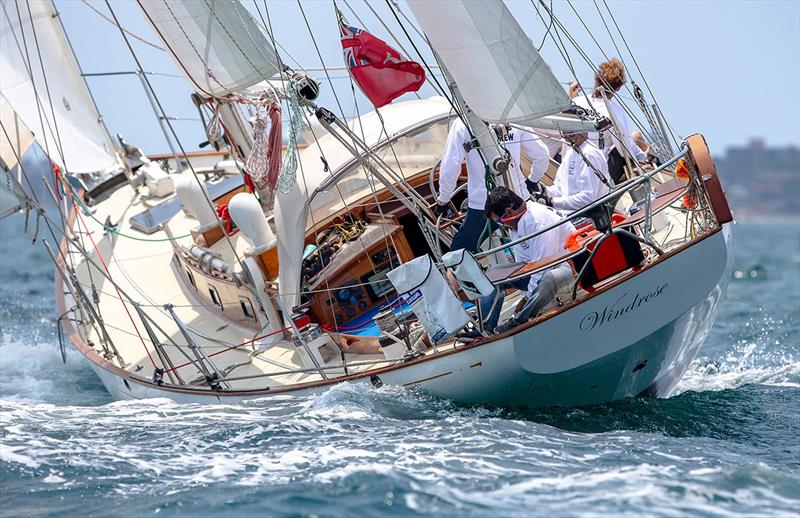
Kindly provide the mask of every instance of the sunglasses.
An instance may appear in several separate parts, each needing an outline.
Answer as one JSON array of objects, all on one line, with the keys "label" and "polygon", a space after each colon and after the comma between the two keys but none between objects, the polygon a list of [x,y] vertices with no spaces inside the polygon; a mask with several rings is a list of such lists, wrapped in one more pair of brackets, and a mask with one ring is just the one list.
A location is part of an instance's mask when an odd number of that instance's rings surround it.
[{"label": "sunglasses", "polygon": [[514,214],[512,213],[516,210],[512,207],[508,207],[503,213],[503,215],[498,218],[493,217],[492,220],[495,222],[505,226],[509,226],[519,220],[524,213],[524,211],[520,211],[519,213]]}]

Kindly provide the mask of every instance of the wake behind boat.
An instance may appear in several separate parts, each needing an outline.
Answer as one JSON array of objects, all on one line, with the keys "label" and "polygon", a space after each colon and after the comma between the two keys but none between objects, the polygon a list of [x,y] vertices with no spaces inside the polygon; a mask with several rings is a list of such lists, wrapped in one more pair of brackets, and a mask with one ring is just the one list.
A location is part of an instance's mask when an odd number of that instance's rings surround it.
[{"label": "wake behind boat", "polygon": [[[109,139],[103,128],[70,125],[81,137],[67,143],[55,132],[74,117],[71,100],[80,94],[84,120],[100,120],[75,66],[34,75],[24,64],[35,58],[18,43],[35,35],[66,52],[65,39],[49,2],[29,2],[29,17],[4,10],[3,35],[3,69],[17,72],[2,88],[10,116],[2,119],[9,151],[3,153],[10,205],[41,215],[50,233],[45,239],[55,265],[59,323],[116,399],[168,397],[177,401],[230,401],[320,391],[343,381],[365,386],[403,385],[461,402],[513,406],[588,405],[644,394],[667,397],[694,357],[710,329],[725,287],[730,253],[732,216],[703,136],[696,134],[676,144],[667,137],[659,110],[635,90],[654,164],[639,164],[612,110],[608,116],[570,99],[502,2],[410,2],[411,8],[437,56],[445,85],[434,79],[441,97],[392,103],[369,86],[359,85],[379,109],[348,121],[317,103],[318,85],[309,74],[286,68],[270,34],[237,2],[219,2],[203,7],[191,2],[141,3],[142,10],[193,85],[210,140],[220,152],[152,157]],[[448,249],[466,224],[466,183],[455,189],[452,206],[437,210],[440,156],[456,119],[463,122],[484,165],[487,191],[503,186],[526,198],[512,175],[535,157],[523,156],[515,165],[501,131],[491,131],[487,121],[552,145],[563,152],[581,153],[570,136],[596,134],[615,139],[625,173],[593,200],[576,209],[562,209],[554,224],[514,239],[487,224],[481,250]],[[501,327],[487,326],[480,302],[515,281],[567,266],[571,277],[533,318],[515,322],[521,292],[509,291],[500,308]],[[43,213],[22,158],[31,139],[11,138],[19,134],[60,143],[47,153],[60,172],[48,195],[60,212]],[[339,16],[343,45],[354,79],[376,67],[365,49],[378,44]],[[560,252],[527,263],[513,260],[514,247],[558,229],[570,229]],[[419,88],[422,66],[387,51],[397,95]],[[553,159],[540,181],[546,192],[558,179],[559,161]],[[289,144],[280,148],[280,112],[289,114]],[[434,31],[447,17],[458,20],[459,31]],[[216,51],[204,57],[194,50],[209,45]],[[308,146],[299,146],[302,130],[310,136]],[[520,61],[508,63],[510,47]]]}]

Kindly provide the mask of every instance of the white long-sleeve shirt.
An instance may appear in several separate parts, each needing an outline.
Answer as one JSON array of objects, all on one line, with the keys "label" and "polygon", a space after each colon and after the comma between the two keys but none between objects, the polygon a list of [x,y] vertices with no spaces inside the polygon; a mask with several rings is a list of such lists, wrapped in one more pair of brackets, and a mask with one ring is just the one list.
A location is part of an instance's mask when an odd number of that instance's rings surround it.
[{"label": "white long-sleeve shirt", "polygon": [[[442,157],[439,176],[439,192],[437,200],[440,203],[447,203],[453,195],[461,170],[461,163],[466,160],[468,181],[468,206],[473,209],[484,210],[487,196],[485,181],[485,166],[477,149],[471,149],[468,153],[463,145],[470,140],[470,134],[462,120],[457,118],[451,123]],[[524,182],[525,178],[520,169],[522,149],[532,160],[532,166],[528,177],[533,181],[538,181],[547,170],[549,155],[546,146],[524,131],[511,128],[507,135],[507,140],[502,143],[511,155],[510,176],[515,183],[510,188],[525,198],[529,197]]]},{"label": "white long-sleeve shirt", "polygon": [[[511,155],[511,166],[516,171],[514,177],[522,180],[521,187],[522,198],[527,199],[529,195],[524,183],[525,177],[537,183],[547,171],[549,164],[550,152],[548,146],[544,143],[542,138],[536,135],[531,128],[521,126],[517,128],[510,127],[505,141],[501,142]],[[521,152],[525,153],[531,160],[531,168],[527,175],[521,171]]]},{"label": "white long-sleeve shirt", "polygon": [[[548,257],[560,254],[564,251],[565,242],[570,233],[575,232],[575,227],[571,223],[567,222],[538,236],[522,242],[513,247],[516,262],[531,262]],[[533,201],[527,201],[526,206],[527,210],[520,219],[516,230],[510,230],[509,234],[512,240],[537,232],[555,223],[562,218],[551,208]],[[527,296],[531,296],[538,285],[546,270],[532,275],[527,288]]]},{"label": "white long-sleeve shirt", "polygon": [[[609,188],[602,182],[595,172],[574,149],[569,148],[562,160],[557,172],[553,186],[546,188],[547,195],[551,197],[553,207],[561,211],[573,211],[583,207],[603,196],[609,192]],[[587,139],[580,147],[581,152],[598,171],[603,174],[609,184],[607,159],[604,153]]]},{"label": "white long-sleeve shirt", "polygon": [[[614,132],[608,129],[603,132],[603,150],[607,158],[615,145],[619,153],[624,156],[623,149],[627,150],[637,161],[647,161],[647,156],[635,143],[631,134],[634,126],[628,114],[614,97],[607,99],[591,97],[591,106],[582,91],[577,97],[573,99],[576,104],[587,109],[593,109],[603,116],[607,117],[614,123],[619,134],[623,139],[622,146]],[[589,139],[596,143],[599,139],[599,133],[594,132],[589,134]]]}]

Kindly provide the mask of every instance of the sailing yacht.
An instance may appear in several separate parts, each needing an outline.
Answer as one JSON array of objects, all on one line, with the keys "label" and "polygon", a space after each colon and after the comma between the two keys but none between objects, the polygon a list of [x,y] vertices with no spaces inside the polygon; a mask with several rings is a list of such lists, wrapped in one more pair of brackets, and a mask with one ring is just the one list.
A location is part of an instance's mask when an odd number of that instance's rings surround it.
[{"label": "sailing yacht", "polygon": [[[426,69],[440,96],[390,103],[348,121],[318,103],[319,85],[310,74],[287,68],[267,23],[257,21],[237,0],[202,2],[171,0],[139,2],[142,12],[191,85],[211,143],[218,151],[151,156],[108,136],[50,0],[3,2],[1,27],[2,216],[21,209],[42,223],[38,233],[54,263],[59,327],[116,399],[166,397],[179,402],[226,402],[323,391],[345,381],[367,390],[385,385],[410,387],[459,402],[506,406],[591,405],[639,395],[668,396],[696,354],[713,323],[728,277],[733,218],[703,136],[695,134],[678,143],[669,137],[660,110],[637,88],[636,101],[660,165],[642,165],[628,158],[627,177],[604,196],[562,218],[557,225],[586,220],[565,253],[522,265],[507,259],[513,244],[498,233],[489,237],[477,254],[462,253],[457,263],[446,252],[463,214],[446,219],[433,216],[440,154],[451,122],[459,116],[471,130],[493,182],[508,185],[508,158],[487,122],[531,129],[530,138],[558,139],[559,132],[602,132],[615,123],[576,107],[502,0],[407,2],[436,59],[441,81]],[[576,277],[539,316],[499,335],[484,329],[474,301],[496,285],[569,263]],[[418,30],[399,6],[388,6],[404,30]],[[289,123],[289,144],[280,146],[281,112]],[[521,295],[506,296],[502,316],[511,315]],[[622,240],[635,250],[635,259],[619,259]],[[468,342],[458,340],[465,329],[480,337]],[[560,25],[554,13],[541,3],[541,13]],[[108,3],[122,39],[129,39]],[[34,185],[43,170],[49,188]]]}]

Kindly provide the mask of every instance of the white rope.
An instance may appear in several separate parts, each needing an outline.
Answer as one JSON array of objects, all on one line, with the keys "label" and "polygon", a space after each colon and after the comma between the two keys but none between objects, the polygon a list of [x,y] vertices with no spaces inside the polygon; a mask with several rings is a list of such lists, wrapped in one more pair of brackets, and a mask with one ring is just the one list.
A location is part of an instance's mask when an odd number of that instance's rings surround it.
[{"label": "white rope", "polygon": [[264,188],[268,183],[269,155],[270,151],[269,140],[269,135],[271,124],[269,113],[270,106],[277,102],[274,94],[265,92],[255,100],[250,102],[256,109],[255,115],[251,120],[253,131],[253,144],[245,164],[246,169],[252,178],[255,184],[260,188]]},{"label": "white rope", "polygon": [[299,96],[293,84],[290,84],[287,90],[287,97],[286,101],[289,109],[289,119],[290,123],[288,144],[282,164],[278,181],[278,190],[282,193],[289,193],[296,183],[296,174],[299,156],[298,151],[298,137],[301,132],[308,127],[306,120],[299,102]]}]

